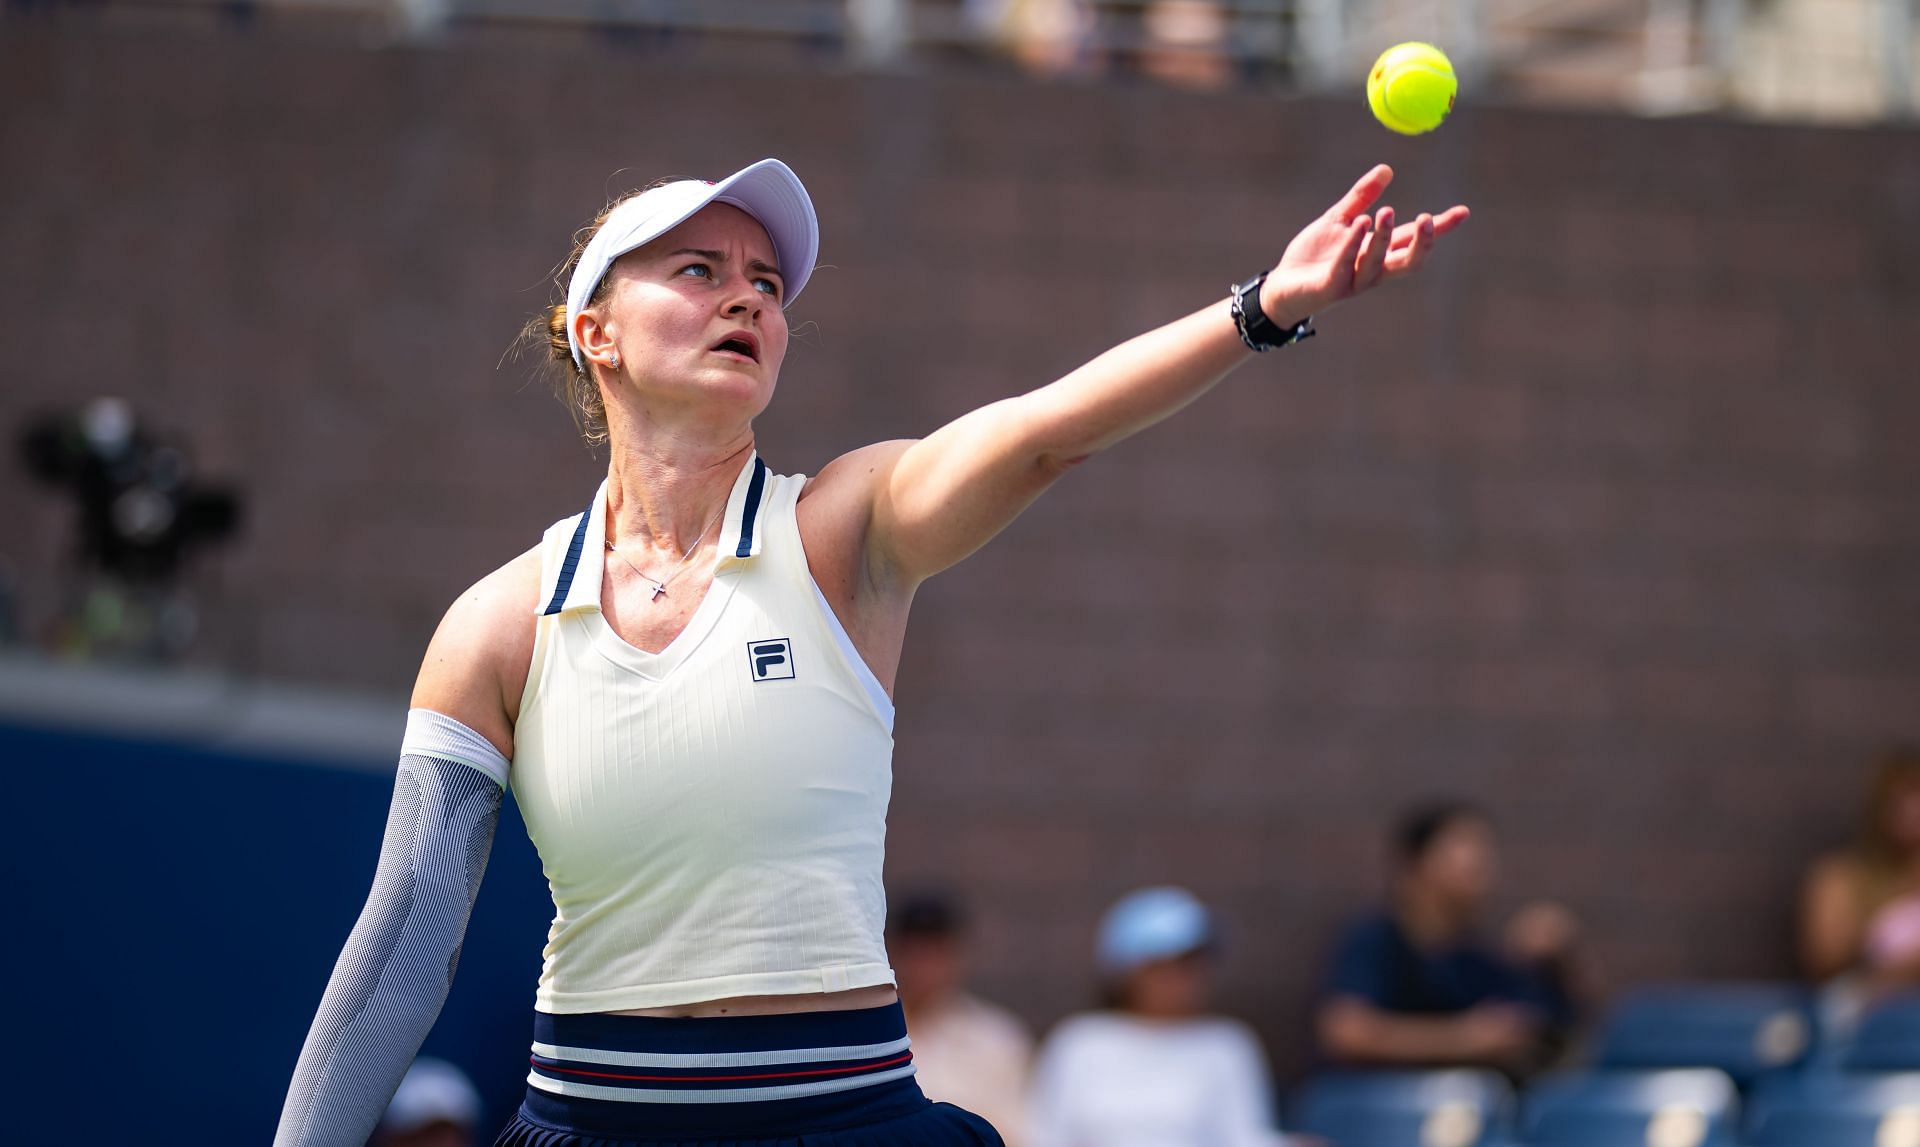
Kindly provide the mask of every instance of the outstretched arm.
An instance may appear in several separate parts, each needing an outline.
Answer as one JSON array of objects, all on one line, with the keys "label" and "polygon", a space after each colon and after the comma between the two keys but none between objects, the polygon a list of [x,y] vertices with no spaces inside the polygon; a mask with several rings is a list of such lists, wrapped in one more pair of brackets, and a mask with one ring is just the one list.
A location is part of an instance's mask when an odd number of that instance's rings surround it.
[{"label": "outstretched arm", "polygon": [[[873,501],[867,541],[868,565],[877,575],[908,586],[956,563],[990,540],[1070,467],[1171,415],[1199,397],[1249,356],[1222,301],[1121,344],[1046,387],[975,410],[916,443],[877,448],[866,471]],[[1396,227],[1393,208],[1375,206],[1393,177],[1384,164],[1367,173],[1347,194],[1295,237],[1262,288],[1261,307],[1276,323],[1287,325],[1419,268],[1440,236],[1466,221],[1468,210],[1460,206]]]}]

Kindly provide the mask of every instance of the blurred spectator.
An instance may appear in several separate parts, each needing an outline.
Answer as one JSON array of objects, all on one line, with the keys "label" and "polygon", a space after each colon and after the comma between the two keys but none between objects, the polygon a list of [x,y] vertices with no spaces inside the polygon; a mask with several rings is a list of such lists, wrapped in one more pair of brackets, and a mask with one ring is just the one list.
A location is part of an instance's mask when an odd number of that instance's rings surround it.
[{"label": "blurred spectator", "polygon": [[918,1082],[928,1097],[976,1112],[995,1126],[1010,1147],[1023,1145],[1027,1078],[1033,1054],[1033,1040],[1023,1025],[1009,1012],[966,992],[965,923],[958,908],[950,899],[931,895],[907,899],[890,913],[887,930],[888,949],[906,1016]]},{"label": "blurred spectator", "polygon": [[451,1062],[425,1057],[416,1059],[396,1091],[370,1142],[370,1147],[474,1147],[481,1113],[479,1095],[465,1074]]},{"label": "blurred spectator", "polygon": [[1026,71],[1044,75],[1078,74],[1093,71],[1097,62],[1092,50],[1096,16],[1087,0],[968,0],[969,18]]},{"label": "blurred spectator", "polygon": [[1920,746],[1892,747],[1881,756],[1869,792],[1858,838],[1852,847],[1819,860],[1808,876],[1803,900],[1800,944],[1804,966],[1810,978],[1828,984],[1828,1022],[1844,1027],[1863,1004],[1886,992],[1920,986]]},{"label": "blurred spectator", "polygon": [[1225,86],[1233,77],[1233,62],[1228,51],[1231,19],[1221,5],[1210,0],[1154,0],[1143,13],[1144,41],[1140,67],[1147,76],[1165,83],[1194,88],[1215,88]]},{"label": "blurred spectator", "polygon": [[1576,925],[1565,908],[1545,903],[1524,907],[1510,922],[1503,954],[1482,944],[1477,931],[1495,880],[1497,859],[1493,830],[1486,816],[1466,805],[1444,804],[1412,812],[1397,828],[1393,840],[1397,872],[1391,901],[1386,909],[1354,925],[1341,941],[1317,1020],[1322,1051],[1334,1061],[1352,1064],[1423,1066],[1445,1064],[1481,1065],[1520,1075],[1545,1065],[1563,1041],[1575,1018],[1572,971]]},{"label": "blurred spectator", "polygon": [[1286,1141],[1273,1130],[1269,1070],[1255,1035],[1239,1021],[1206,1014],[1215,930],[1209,911],[1182,888],[1156,887],[1130,893],[1110,909],[1102,922],[1096,951],[1110,1009],[1068,1017],[1045,1040],[1036,1074],[1029,1134],[1030,1147],[1266,1147]]}]

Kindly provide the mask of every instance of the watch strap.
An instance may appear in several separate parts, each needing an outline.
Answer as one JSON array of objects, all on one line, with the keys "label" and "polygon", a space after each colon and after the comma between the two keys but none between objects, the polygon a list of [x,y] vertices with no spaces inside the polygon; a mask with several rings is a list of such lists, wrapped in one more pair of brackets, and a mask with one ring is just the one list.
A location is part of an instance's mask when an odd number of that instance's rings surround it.
[{"label": "watch strap", "polygon": [[1240,338],[1249,349],[1261,353],[1292,344],[1317,334],[1310,316],[1290,326],[1278,325],[1265,313],[1259,302],[1259,293],[1268,276],[1268,272],[1262,272],[1247,280],[1234,285],[1231,291],[1230,309]]}]

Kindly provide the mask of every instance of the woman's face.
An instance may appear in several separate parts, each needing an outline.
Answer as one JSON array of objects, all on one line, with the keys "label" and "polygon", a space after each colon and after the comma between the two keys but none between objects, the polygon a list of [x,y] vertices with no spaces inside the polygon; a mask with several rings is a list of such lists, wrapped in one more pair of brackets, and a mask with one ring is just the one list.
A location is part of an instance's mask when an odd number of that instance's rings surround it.
[{"label": "woman's face", "polygon": [[1124,1001],[1127,1010],[1139,1015],[1161,1019],[1189,1018],[1205,1011],[1210,993],[1209,959],[1204,950],[1149,962],[1140,966],[1129,975],[1124,988]]},{"label": "woman's face", "polygon": [[[785,287],[772,242],[764,228],[748,214],[732,205],[713,203],[661,237],[621,257],[609,272],[607,297],[590,311],[621,361],[620,376],[633,379],[644,401],[723,403],[750,419],[765,408],[774,391],[789,335],[782,305]],[[582,344],[594,349],[597,343],[588,337]]]}]

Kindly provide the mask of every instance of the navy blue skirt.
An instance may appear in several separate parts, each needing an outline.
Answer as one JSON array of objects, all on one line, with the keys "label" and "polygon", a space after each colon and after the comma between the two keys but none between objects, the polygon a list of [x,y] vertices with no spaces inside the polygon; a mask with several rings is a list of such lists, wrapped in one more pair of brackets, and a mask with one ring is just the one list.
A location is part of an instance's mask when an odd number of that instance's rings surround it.
[{"label": "navy blue skirt", "polygon": [[497,1147],[1000,1147],[1002,1139],[985,1120],[954,1106],[929,1102],[915,1082],[902,1009],[896,1004],[881,1008],[787,1015],[668,1019],[653,1017],[537,1014],[528,1088],[522,1107],[496,1140]]}]

